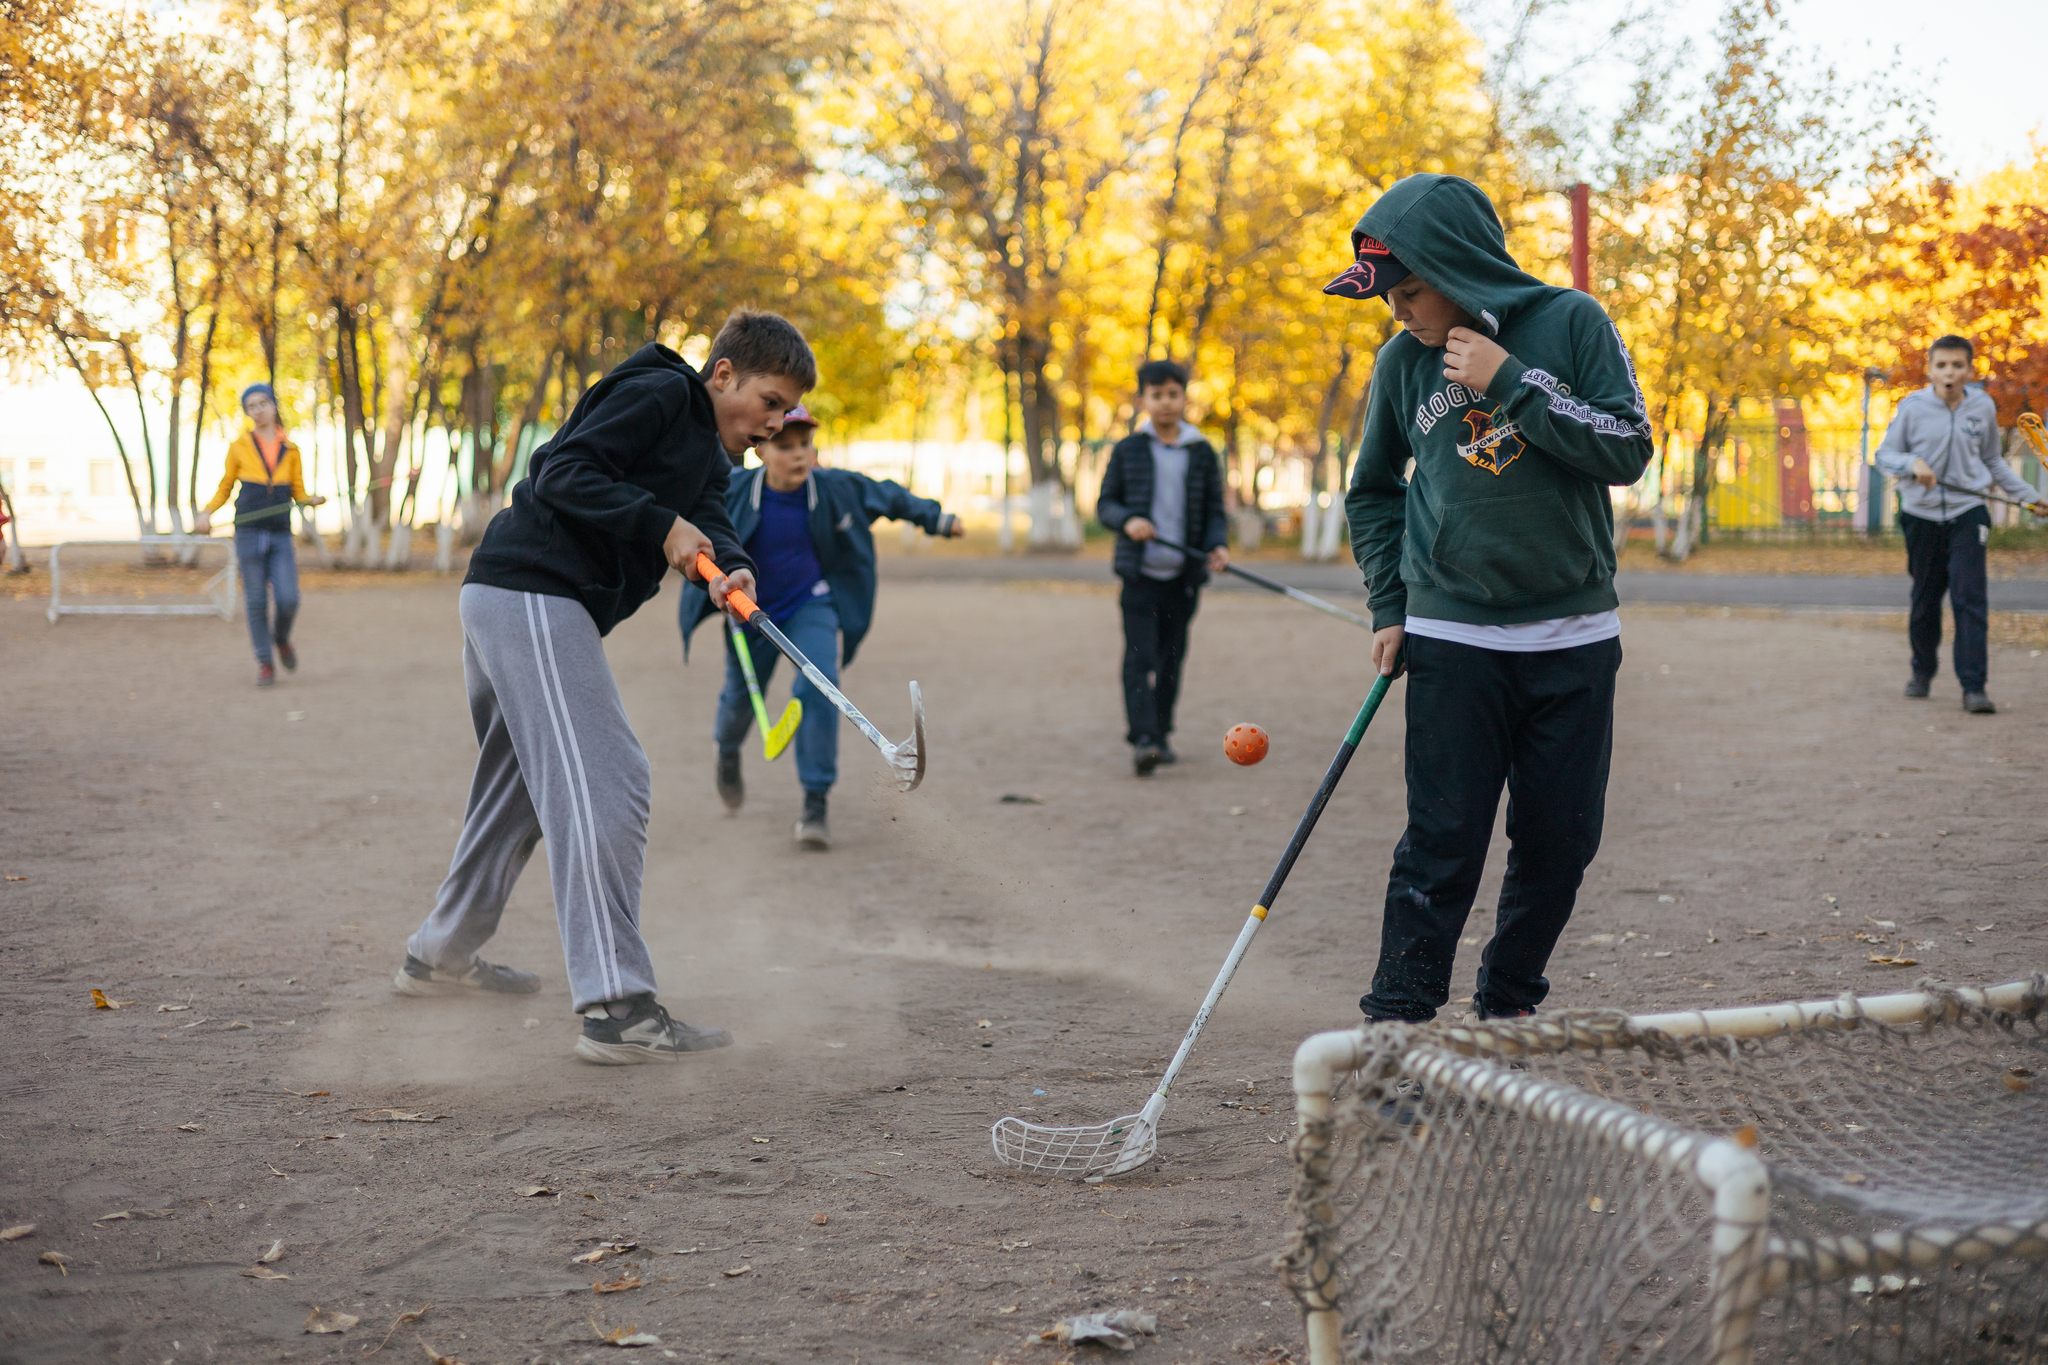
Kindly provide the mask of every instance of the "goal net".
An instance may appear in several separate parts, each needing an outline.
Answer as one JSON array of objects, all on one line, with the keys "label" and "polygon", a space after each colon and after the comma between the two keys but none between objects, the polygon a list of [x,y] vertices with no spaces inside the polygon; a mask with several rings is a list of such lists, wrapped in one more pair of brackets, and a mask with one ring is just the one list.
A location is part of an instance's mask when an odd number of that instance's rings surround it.
[{"label": "goal net", "polygon": [[1310,1038],[1296,1054],[1295,1231],[1280,1268],[1307,1318],[1311,1361],[1520,1362],[2045,1362],[2048,1353],[2048,973],[2027,981],[1980,991],[1921,981],[1913,994],[1658,1016],[1587,1010],[1461,1026],[1384,1024]]},{"label": "goal net", "polygon": [[45,615],[55,625],[65,616],[98,615],[214,616],[231,620],[240,606],[235,549],[232,539],[177,535],[151,535],[123,541],[67,541],[52,546],[49,555],[50,598]]}]

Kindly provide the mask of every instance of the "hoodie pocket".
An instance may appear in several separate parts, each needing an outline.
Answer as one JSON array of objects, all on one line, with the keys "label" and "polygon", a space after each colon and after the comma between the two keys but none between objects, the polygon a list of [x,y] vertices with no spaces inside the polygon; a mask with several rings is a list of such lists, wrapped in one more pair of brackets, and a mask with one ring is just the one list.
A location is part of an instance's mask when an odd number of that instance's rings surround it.
[{"label": "hoodie pocket", "polygon": [[1430,555],[1439,583],[1449,593],[1475,602],[1509,606],[1565,596],[1585,585],[1592,572],[1596,555],[1583,530],[1577,525],[1560,494],[1554,491],[1446,504]]}]

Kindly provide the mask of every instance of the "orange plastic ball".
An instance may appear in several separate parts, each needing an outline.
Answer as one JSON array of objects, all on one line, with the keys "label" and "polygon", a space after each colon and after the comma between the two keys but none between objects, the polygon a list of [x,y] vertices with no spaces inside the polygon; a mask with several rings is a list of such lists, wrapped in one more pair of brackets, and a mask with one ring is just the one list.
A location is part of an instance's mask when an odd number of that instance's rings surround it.
[{"label": "orange plastic ball", "polygon": [[1250,723],[1242,723],[1232,727],[1226,734],[1224,744],[1225,755],[1233,762],[1240,765],[1256,764],[1266,757],[1269,747],[1269,737],[1261,727]]}]

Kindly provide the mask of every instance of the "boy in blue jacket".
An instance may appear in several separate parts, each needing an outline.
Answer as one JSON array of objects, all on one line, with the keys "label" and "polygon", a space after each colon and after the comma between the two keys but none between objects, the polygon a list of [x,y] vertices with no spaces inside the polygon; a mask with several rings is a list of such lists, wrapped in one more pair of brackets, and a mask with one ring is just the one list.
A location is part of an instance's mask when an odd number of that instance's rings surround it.
[{"label": "boy in blue jacket", "polygon": [[1447,1002],[1455,948],[1475,897],[1503,787],[1511,845],[1492,938],[1482,953],[1475,1009],[1482,1018],[1531,1014],[1549,990],[1543,973],[1601,838],[1620,647],[1610,487],[1632,485],[1648,466],[1653,440],[1631,360],[1616,327],[1590,295],[1546,285],[1515,265],[1489,199],[1472,183],[1427,173],[1398,181],[1368,210],[1351,235],[1356,262],[1324,291],[1353,299],[1385,298],[1405,330],[1377,352],[1359,459],[1346,504],[1352,545],[1371,598],[1376,670],[1389,678],[1406,669],[1408,826],[1396,849],[1387,889],[1378,967],[1361,1007],[1370,1020],[1428,1020]]},{"label": "boy in blue jacket", "polygon": [[[780,630],[837,686],[839,665],[850,664],[873,619],[877,566],[871,524],[881,517],[914,522],[934,537],[965,534],[957,516],[889,481],[878,481],[853,471],[820,468],[814,440],[815,421],[801,405],[786,415],[779,433],[756,448],[762,467],[734,471],[725,510],[758,573],[760,606]],[[804,708],[793,746],[805,805],[794,836],[806,849],[830,848],[827,796],[836,781],[840,712],[801,675],[792,690]],[[737,811],[745,801],[739,749],[754,721],[747,684],[728,631],[726,635],[726,671],[714,731],[717,747],[716,788],[727,809]],[[704,589],[690,584],[683,594],[679,617],[686,655],[693,629],[717,610]],[[765,688],[781,654],[756,631],[744,631],[757,678]]]}]

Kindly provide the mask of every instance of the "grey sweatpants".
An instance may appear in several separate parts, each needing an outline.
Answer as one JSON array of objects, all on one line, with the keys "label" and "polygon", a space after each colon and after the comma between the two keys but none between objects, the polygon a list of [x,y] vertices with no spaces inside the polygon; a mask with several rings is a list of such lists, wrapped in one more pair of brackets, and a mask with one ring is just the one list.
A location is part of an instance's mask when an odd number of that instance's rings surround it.
[{"label": "grey sweatpants", "polygon": [[650,956],[638,926],[651,793],[650,763],[628,722],[594,622],[580,602],[471,583],[460,589],[466,685],[480,751],[453,860],[430,914],[407,944],[410,954],[435,968],[462,966],[494,934],[511,890],[539,840],[544,838],[574,1010],[656,989]]}]

